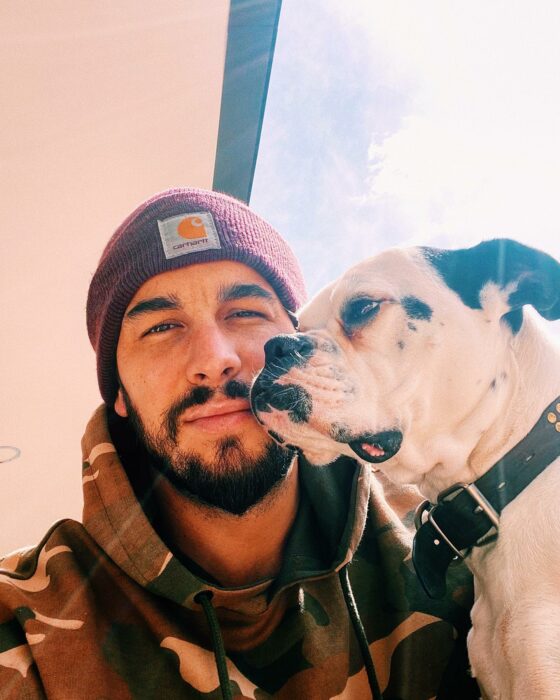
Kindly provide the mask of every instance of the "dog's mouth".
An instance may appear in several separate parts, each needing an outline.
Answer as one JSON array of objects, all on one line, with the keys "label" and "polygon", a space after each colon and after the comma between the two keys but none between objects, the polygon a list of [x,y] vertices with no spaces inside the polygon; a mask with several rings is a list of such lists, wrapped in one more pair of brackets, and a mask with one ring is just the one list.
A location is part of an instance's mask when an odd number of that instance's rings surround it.
[{"label": "dog's mouth", "polygon": [[389,459],[395,455],[401,447],[403,435],[399,430],[390,430],[372,434],[364,434],[347,441],[347,443],[359,458],[372,463],[380,463]]}]

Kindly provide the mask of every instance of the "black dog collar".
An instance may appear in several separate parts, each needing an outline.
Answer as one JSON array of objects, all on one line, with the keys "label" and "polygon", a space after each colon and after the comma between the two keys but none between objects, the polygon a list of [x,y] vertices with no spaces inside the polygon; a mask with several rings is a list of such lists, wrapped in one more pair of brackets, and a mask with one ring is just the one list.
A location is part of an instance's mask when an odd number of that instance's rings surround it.
[{"label": "black dog collar", "polygon": [[446,573],[451,561],[467,556],[473,546],[481,546],[496,538],[499,526],[499,517],[503,509],[537,476],[560,455],[560,397],[557,397],[545,410],[528,435],[481,477],[472,484],[457,483],[439,494],[437,504],[424,501],[417,510],[416,519],[417,532],[414,539],[412,556],[416,572],[427,594],[434,599],[444,597],[446,589]]}]

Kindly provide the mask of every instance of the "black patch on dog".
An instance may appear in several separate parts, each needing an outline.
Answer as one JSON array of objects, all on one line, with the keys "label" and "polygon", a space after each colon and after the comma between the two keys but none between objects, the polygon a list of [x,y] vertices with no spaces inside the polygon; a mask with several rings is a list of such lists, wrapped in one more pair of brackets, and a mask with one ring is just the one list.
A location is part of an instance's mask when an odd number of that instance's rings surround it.
[{"label": "black patch on dog", "polygon": [[[259,413],[270,413],[272,410],[269,404],[266,392],[262,391],[262,385],[255,389],[255,386],[251,394],[251,398],[250,402],[252,411],[257,418]],[[259,419],[260,424],[264,426],[264,421]]]},{"label": "black patch on dog", "polygon": [[403,350],[405,346],[405,344],[403,340],[399,340],[397,343],[397,345],[399,348],[399,349]]},{"label": "black patch on dog", "polygon": [[510,328],[514,336],[519,331],[522,325],[523,321],[523,314],[522,309],[517,309],[504,315],[503,319]]},{"label": "black patch on dog", "polygon": [[501,318],[511,329],[514,334],[518,332],[523,322],[522,307],[526,304],[531,304],[546,320],[555,320],[560,318],[560,264],[547,254],[509,239],[494,239],[470,248],[455,250],[444,250],[432,248],[420,248],[425,258],[441,276],[446,284],[459,295],[465,305],[474,309],[481,309],[480,292],[487,283],[492,282],[503,289],[508,285],[514,283],[516,288],[509,294],[508,301],[511,310]]},{"label": "black patch on dog", "polygon": [[300,423],[308,421],[312,411],[312,400],[310,394],[302,387],[298,385],[285,385],[281,387],[281,395],[277,400],[274,396],[272,403],[273,407],[277,408],[284,406],[284,410],[288,410],[289,418],[295,423]]},{"label": "black patch on dog", "polygon": [[282,385],[268,379],[261,373],[255,382],[251,391],[251,408],[256,415],[260,412],[269,413],[274,409],[288,412],[290,420],[295,423],[308,422],[312,409],[312,400],[310,395],[303,387],[293,384]]},{"label": "black patch on dog", "polygon": [[407,296],[402,298],[400,302],[406,313],[410,318],[420,320],[430,321],[433,313],[432,308],[422,300],[414,296]]},{"label": "black patch on dog", "polygon": [[497,385],[497,382],[495,378],[491,381],[490,388],[492,390],[495,390]]},{"label": "black patch on dog", "polygon": [[346,425],[335,423],[333,423],[329,431],[329,433],[332,439],[337,442],[345,443],[349,442],[352,438],[352,433]]},{"label": "black patch on dog", "polygon": [[321,339],[317,344],[317,349],[322,352],[326,354],[339,354],[340,351],[336,344],[330,340],[326,339]]},{"label": "black patch on dog", "polygon": [[408,322],[407,325],[410,330],[414,332],[418,331],[417,330],[417,326],[414,323],[410,322]]}]

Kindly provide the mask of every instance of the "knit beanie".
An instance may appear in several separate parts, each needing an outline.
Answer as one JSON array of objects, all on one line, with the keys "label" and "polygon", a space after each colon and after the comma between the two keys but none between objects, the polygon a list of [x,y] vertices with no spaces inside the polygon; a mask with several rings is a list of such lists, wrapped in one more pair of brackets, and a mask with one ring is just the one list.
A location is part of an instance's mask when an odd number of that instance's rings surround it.
[{"label": "knit beanie", "polygon": [[101,394],[106,403],[113,404],[117,393],[116,352],[123,316],[133,296],[145,281],[158,274],[197,263],[224,260],[238,261],[251,267],[269,282],[287,310],[293,312],[306,300],[305,286],[300,266],[290,247],[272,227],[240,201],[224,194],[193,188],[176,188],[157,194],[140,205],[117,229],[106,246],[89,288],[87,303],[87,324],[89,337],[97,356],[97,374]]}]

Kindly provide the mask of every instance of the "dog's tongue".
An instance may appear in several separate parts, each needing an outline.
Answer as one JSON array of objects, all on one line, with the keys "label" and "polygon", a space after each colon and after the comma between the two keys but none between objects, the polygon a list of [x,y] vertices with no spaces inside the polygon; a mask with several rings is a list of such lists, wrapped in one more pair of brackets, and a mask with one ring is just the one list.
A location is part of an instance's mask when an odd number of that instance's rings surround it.
[{"label": "dog's tongue", "polygon": [[359,458],[369,462],[376,463],[384,462],[394,456],[398,451],[401,445],[403,435],[398,429],[393,430],[386,430],[375,434],[371,433],[369,434],[365,433],[348,442],[349,447],[357,454]]},{"label": "dog's tongue", "polygon": [[382,457],[385,453],[383,449],[376,445],[367,443],[368,442],[364,442],[360,444],[362,450],[368,454],[374,457]]}]

